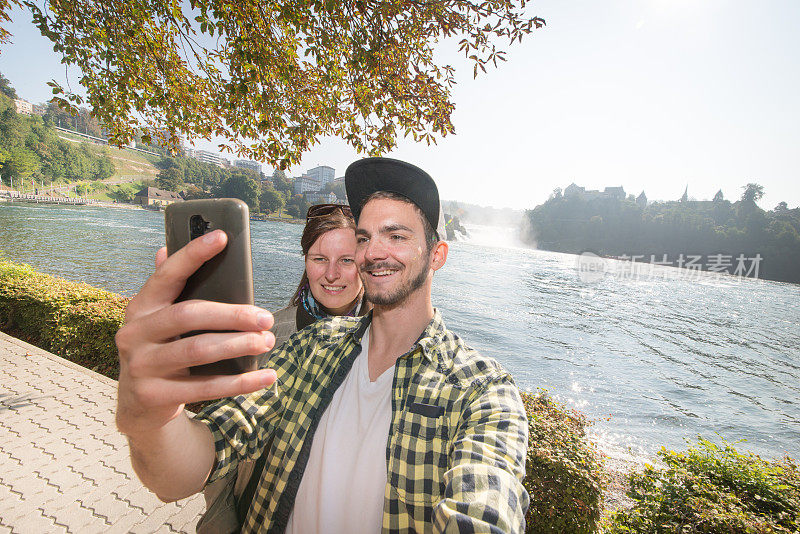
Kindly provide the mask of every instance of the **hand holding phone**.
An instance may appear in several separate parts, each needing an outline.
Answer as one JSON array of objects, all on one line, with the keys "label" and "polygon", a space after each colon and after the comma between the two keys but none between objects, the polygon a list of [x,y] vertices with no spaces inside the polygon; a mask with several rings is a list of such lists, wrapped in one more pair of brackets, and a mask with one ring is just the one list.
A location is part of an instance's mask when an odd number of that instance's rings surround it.
[{"label": "hand holding phone", "polygon": [[[156,269],[127,307],[124,324],[116,336],[120,365],[117,397],[116,426],[127,437],[131,448],[131,461],[140,479],[153,491],[170,499],[181,498],[198,490],[213,465],[213,439],[207,426],[193,420],[184,409],[185,404],[248,394],[272,386],[277,378],[275,370],[263,369],[235,375],[189,376],[189,367],[228,358],[268,351],[274,344],[274,337],[269,330],[274,322],[268,310],[245,304],[236,305],[209,301],[175,302],[191,276],[206,262],[224,250],[228,242],[226,233],[219,229],[193,241],[168,258],[165,247],[156,253]],[[229,333],[209,333],[182,339],[181,334],[192,331],[224,330]]]},{"label": "hand holding phone", "polygon": [[[195,299],[232,304],[253,304],[253,282],[248,207],[243,201],[236,199],[211,199],[188,201],[169,205],[165,211],[166,242],[168,255],[175,253],[193,240],[215,230],[223,230],[227,237],[227,245],[224,250],[203,264],[188,280],[176,302]],[[257,369],[257,355],[248,355],[189,368],[192,374],[209,375],[238,374]],[[186,337],[210,331],[192,331],[181,336]]]}]

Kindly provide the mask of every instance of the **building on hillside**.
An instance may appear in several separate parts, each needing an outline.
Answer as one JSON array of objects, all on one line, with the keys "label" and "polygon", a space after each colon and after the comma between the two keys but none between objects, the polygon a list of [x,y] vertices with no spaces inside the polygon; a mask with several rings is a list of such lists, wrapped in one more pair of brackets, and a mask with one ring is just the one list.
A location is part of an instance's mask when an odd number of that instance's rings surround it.
[{"label": "building on hillside", "polygon": [[636,198],[636,202],[640,207],[645,208],[647,205],[647,198],[644,191],[642,191],[642,193]]},{"label": "building on hillside", "polygon": [[262,167],[261,163],[255,161],[238,159],[234,161],[234,166],[236,167],[254,171],[261,176],[262,171]]},{"label": "building on hillside", "polygon": [[626,196],[624,188],[620,186],[621,187],[606,187],[603,193],[604,195],[619,200],[624,200]]},{"label": "building on hillside", "polygon": [[304,194],[308,192],[316,192],[321,190],[322,186],[320,181],[311,177],[312,176],[304,175],[295,179],[294,184],[294,194]]},{"label": "building on hillside", "polygon": [[134,204],[138,204],[144,206],[166,206],[175,202],[180,202],[184,200],[179,194],[171,191],[167,191],[152,187],[145,187],[134,195]]},{"label": "building on hillside", "polygon": [[333,182],[335,178],[335,169],[331,167],[322,165],[324,166],[318,166],[314,168],[309,170],[306,174],[319,182],[323,186],[328,183]]},{"label": "building on hillside", "polygon": [[567,197],[579,195],[586,199],[607,198],[614,198],[618,200],[624,200],[626,195],[623,187],[606,187],[602,192],[598,190],[587,190],[583,187],[572,183],[563,190],[563,195]]},{"label": "building on hillside", "polygon": [[16,109],[17,113],[20,114],[31,115],[33,112],[33,105],[29,102],[23,99],[15,99],[14,102]]},{"label": "building on hillside", "polygon": [[337,198],[335,194],[331,192],[326,193],[320,192],[310,192],[305,195],[306,201],[313,205],[318,204],[333,204],[338,203]]},{"label": "building on hillside", "polygon": [[578,194],[581,194],[585,192],[585,188],[577,185],[573,182],[568,186],[565,189],[563,193],[564,196],[570,196]]},{"label": "building on hillside", "polygon": [[224,158],[219,154],[203,150],[186,147],[185,146],[184,151],[187,156],[202,162],[218,166],[219,167],[225,167],[229,165],[228,160]]}]

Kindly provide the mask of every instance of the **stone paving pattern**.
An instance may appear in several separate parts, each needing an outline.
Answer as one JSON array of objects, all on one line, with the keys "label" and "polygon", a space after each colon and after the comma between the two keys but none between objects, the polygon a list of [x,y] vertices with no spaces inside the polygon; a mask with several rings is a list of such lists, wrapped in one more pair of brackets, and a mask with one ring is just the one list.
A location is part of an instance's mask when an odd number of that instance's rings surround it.
[{"label": "stone paving pattern", "polygon": [[0,332],[0,533],[76,533],[111,532],[158,533],[193,532],[205,505],[201,494],[175,503],[163,503],[140,483],[131,466],[126,440],[115,427],[116,382],[112,380]]}]

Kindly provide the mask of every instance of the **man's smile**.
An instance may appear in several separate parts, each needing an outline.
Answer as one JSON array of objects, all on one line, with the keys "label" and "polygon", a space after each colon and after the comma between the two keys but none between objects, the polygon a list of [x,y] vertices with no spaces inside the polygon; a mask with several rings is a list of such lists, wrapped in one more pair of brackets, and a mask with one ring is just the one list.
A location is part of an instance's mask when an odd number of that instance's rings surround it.
[{"label": "man's smile", "polygon": [[384,261],[385,262],[378,262],[366,265],[362,270],[366,274],[373,279],[390,277],[400,271],[401,269],[398,265],[394,265]]},{"label": "man's smile", "polygon": [[391,275],[397,272],[397,270],[389,269],[384,269],[386,270],[374,271],[369,271],[369,275],[376,277],[382,277]]}]

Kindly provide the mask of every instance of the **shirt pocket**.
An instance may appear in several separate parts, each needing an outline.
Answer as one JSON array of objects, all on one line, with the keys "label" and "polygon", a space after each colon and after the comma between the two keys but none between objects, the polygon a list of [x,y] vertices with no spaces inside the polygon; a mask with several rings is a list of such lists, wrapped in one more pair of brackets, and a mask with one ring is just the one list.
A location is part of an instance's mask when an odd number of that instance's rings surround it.
[{"label": "shirt pocket", "polygon": [[[389,463],[389,482],[399,498],[406,503],[429,506],[440,499],[444,492],[444,475],[448,466],[448,432],[445,415],[441,412],[437,414],[438,410],[411,407],[404,411],[398,424],[398,429],[393,437]],[[426,515],[431,512],[428,508]]]}]

